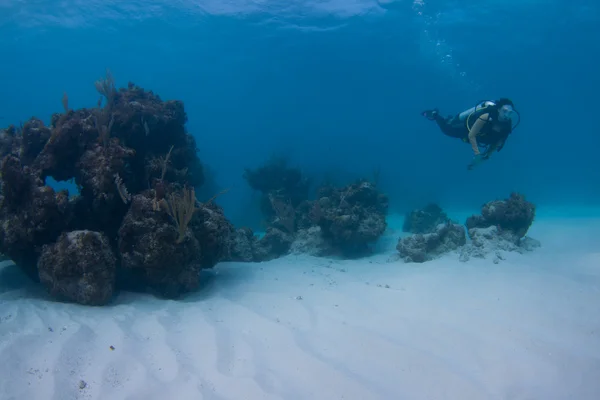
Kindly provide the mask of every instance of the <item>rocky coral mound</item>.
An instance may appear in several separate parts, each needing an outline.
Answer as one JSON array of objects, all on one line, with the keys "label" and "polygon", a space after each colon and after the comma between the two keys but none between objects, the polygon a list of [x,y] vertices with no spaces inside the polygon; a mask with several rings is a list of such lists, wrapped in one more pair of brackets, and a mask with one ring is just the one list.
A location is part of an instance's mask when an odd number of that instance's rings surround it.
[{"label": "rocky coral mound", "polygon": [[535,219],[535,205],[524,198],[523,194],[512,193],[508,199],[491,201],[483,205],[481,211],[481,215],[475,215],[468,218],[466,224],[468,230],[475,228],[486,228],[490,226],[496,226],[503,231],[508,231],[520,238],[524,237]]},{"label": "rocky coral mound", "polygon": [[437,258],[447,252],[458,251],[460,261],[468,261],[471,257],[484,258],[492,254],[496,263],[504,259],[503,252],[517,252],[521,253],[534,250],[541,245],[538,241],[525,236],[533,222],[535,215],[535,204],[525,200],[523,195],[513,192],[508,199],[491,201],[483,205],[481,215],[472,216],[467,219],[466,224],[469,241],[466,236],[464,227],[450,222],[443,211],[433,208],[429,212],[417,211],[409,214],[409,229],[426,230],[429,222],[438,218],[445,219],[446,223],[438,224],[432,233],[416,234],[400,239],[397,246],[400,257],[409,262],[424,262]]},{"label": "rocky coral mound", "polygon": [[257,237],[250,228],[237,229],[231,253],[234,261],[266,261],[290,253],[303,253],[317,256],[334,255],[349,258],[359,257],[370,253],[370,245],[382,235],[387,227],[386,218],[388,203],[387,196],[379,192],[374,185],[367,181],[359,181],[344,187],[322,186],[317,192],[317,200],[304,200],[294,208],[292,201],[276,200],[271,202],[273,215],[263,237]]},{"label": "rocky coral mound", "polygon": [[402,238],[399,240],[396,248],[402,258],[407,262],[412,262],[421,263],[435,259],[444,254],[458,249],[466,244],[466,234],[465,229],[462,225],[450,223],[444,223],[436,226],[435,230],[431,233],[417,234]]},{"label": "rocky coral mound", "polygon": [[447,215],[439,205],[432,203],[427,205],[422,209],[416,209],[411,211],[406,214],[403,226],[403,231],[417,234],[434,232],[439,224],[444,224],[450,221]]},{"label": "rocky coral mound", "polygon": [[326,186],[319,189],[316,200],[307,205],[304,212],[301,216],[300,227],[305,229],[314,226],[320,227],[320,235],[329,246],[332,253],[345,257],[358,257],[370,253],[369,245],[375,242],[385,231],[387,227],[386,217],[388,208],[388,197],[382,193],[370,182],[362,180],[341,188]]},{"label": "rocky coral mound", "polygon": [[[198,287],[200,269],[213,267],[219,261],[229,257],[230,242],[234,229],[224,216],[221,209],[210,201],[204,204],[196,201],[194,189],[204,183],[202,164],[198,158],[195,140],[185,129],[186,115],[182,101],[162,101],[157,95],[130,83],[127,88],[116,89],[112,75],[95,83],[101,99],[96,108],[73,110],[68,108],[68,97],[63,99],[64,113],[53,115],[51,125],[46,127],[41,120],[33,118],[20,128],[10,127],[0,131],[1,178],[0,215],[0,252],[9,257],[31,277],[42,282],[54,296],[85,304],[106,304],[115,290],[151,288],[170,298]],[[57,181],[74,181],[80,193],[70,196],[67,191],[57,192],[44,183],[49,176]]]}]

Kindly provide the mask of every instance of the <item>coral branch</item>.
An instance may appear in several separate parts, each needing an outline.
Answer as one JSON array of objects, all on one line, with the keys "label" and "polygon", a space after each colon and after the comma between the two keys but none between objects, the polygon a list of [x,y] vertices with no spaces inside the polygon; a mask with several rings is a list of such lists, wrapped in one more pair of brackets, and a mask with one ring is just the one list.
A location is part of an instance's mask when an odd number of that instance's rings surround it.
[{"label": "coral branch", "polygon": [[120,176],[117,174],[114,175],[115,179],[115,183],[117,187],[118,192],[123,202],[126,204],[130,201],[131,201],[131,195],[128,191]]},{"label": "coral branch", "polygon": [[181,195],[170,194],[166,199],[161,200],[161,205],[165,211],[169,214],[175,223],[178,229],[179,236],[176,243],[181,243],[185,238],[188,224],[192,218],[195,211],[197,210],[195,193],[194,189],[187,189],[186,187]]}]

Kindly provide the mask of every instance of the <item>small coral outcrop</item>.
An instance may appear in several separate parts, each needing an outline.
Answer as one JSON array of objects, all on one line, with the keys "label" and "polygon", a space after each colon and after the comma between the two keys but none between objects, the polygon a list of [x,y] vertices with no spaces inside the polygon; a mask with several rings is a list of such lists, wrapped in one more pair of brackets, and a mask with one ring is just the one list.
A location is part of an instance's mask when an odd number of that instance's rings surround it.
[{"label": "small coral outcrop", "polygon": [[466,235],[464,227],[451,222],[443,211],[437,207],[427,207],[428,211],[419,210],[408,214],[405,226],[405,231],[418,230],[428,230],[432,221],[441,220],[446,222],[438,224],[433,232],[422,234],[415,234],[399,239],[397,247],[400,257],[409,262],[425,262],[436,258],[443,254],[457,250],[461,261],[467,261],[472,258],[485,258],[491,254],[495,263],[504,259],[503,252],[517,252],[522,253],[534,250],[542,245],[536,240],[525,236],[533,222],[535,217],[535,205],[525,199],[522,194],[512,193],[508,199],[491,201],[482,206],[482,214],[469,217],[466,221]]},{"label": "small coral outcrop", "polygon": [[435,259],[444,254],[454,251],[458,249],[466,244],[466,235],[465,228],[461,225],[448,222],[437,225],[434,231],[429,233],[415,234],[402,238],[398,242],[396,249],[397,249],[402,259],[409,262],[421,263]]},{"label": "small coral outcrop", "polygon": [[490,226],[497,226],[500,230],[511,232],[519,238],[523,238],[534,221],[536,208],[534,204],[526,200],[522,194],[512,193],[508,199],[491,201],[482,206],[481,215],[475,215],[468,218],[466,224],[468,230],[475,228],[486,228]]},{"label": "small coral outcrop", "polygon": [[388,207],[388,196],[378,191],[374,184],[364,180],[360,180],[352,184],[339,188],[331,186],[324,186],[317,191],[317,199],[309,203],[301,217],[300,228],[307,229],[313,226],[318,226],[320,230],[314,230],[305,234],[320,235],[330,249],[330,253],[348,258],[360,257],[370,253],[370,245],[377,241],[385,231],[387,227],[386,219]]},{"label": "small coral outcrop", "polygon": [[[247,228],[237,231],[232,252],[233,260],[265,261],[291,253],[301,253],[322,256],[337,256],[347,258],[355,258],[370,254],[370,245],[377,241],[387,228],[386,218],[388,207],[388,199],[386,195],[378,191],[374,184],[364,180],[360,180],[344,187],[323,186],[318,189],[316,200],[304,200],[296,205],[292,200],[283,201],[278,195],[287,192],[282,188],[270,193],[269,208],[269,216],[265,236],[260,238]],[[295,178],[292,182],[305,182]],[[304,196],[300,196],[295,199],[300,200]]]}]

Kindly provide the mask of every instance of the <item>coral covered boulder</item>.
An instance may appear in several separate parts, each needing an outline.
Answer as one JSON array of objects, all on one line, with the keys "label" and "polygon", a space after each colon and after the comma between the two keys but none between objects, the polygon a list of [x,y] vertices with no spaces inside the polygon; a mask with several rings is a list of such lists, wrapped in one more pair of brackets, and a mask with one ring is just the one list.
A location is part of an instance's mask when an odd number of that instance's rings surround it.
[{"label": "coral covered boulder", "polygon": [[80,230],[61,234],[56,243],[44,246],[38,262],[38,271],[40,280],[54,297],[88,305],[102,305],[109,302],[113,293],[115,282],[116,259],[108,240],[102,233],[90,231]]},{"label": "coral covered boulder", "polygon": [[508,199],[491,201],[485,204],[481,210],[481,215],[472,216],[467,219],[466,224],[468,230],[475,228],[486,228],[490,226],[496,226],[501,230],[511,232],[520,238],[524,237],[535,219],[535,205],[525,199],[523,195],[516,193],[512,193]]},{"label": "coral covered boulder", "polygon": [[154,192],[150,191],[133,196],[129,210],[124,219],[118,233],[121,258],[120,283],[125,287],[136,289],[151,288],[163,296],[173,298],[195,289],[200,285],[200,270],[214,267],[216,263],[229,258],[230,243],[234,228],[224,216],[221,209],[213,204],[204,204],[197,202],[193,190],[184,190],[182,195],[171,195],[165,200],[157,201]]},{"label": "coral covered boulder", "polygon": [[120,284],[125,288],[142,290],[147,287],[152,288],[164,297],[176,297],[184,292],[191,291],[199,286],[199,273],[201,269],[201,246],[191,230],[182,227],[181,232],[170,216],[156,205],[153,198],[148,194],[140,194],[133,196],[129,210],[125,217],[119,230],[119,249],[121,256]]},{"label": "coral covered boulder", "polygon": [[205,203],[199,203],[193,217],[190,222],[189,226],[194,236],[200,244],[201,250],[199,256],[201,267],[205,269],[213,268],[219,262],[230,258],[230,245],[231,239],[235,234],[235,229],[225,216],[222,208],[218,206],[213,202],[210,201]]},{"label": "coral covered boulder", "polygon": [[420,263],[432,260],[446,253],[456,250],[466,244],[466,237],[465,228],[461,225],[450,223],[445,223],[437,226],[434,232],[423,234],[415,234],[400,239],[396,247],[401,257],[408,262],[415,262]]},{"label": "coral covered boulder", "polygon": [[388,203],[387,196],[379,192],[374,185],[366,181],[360,181],[342,188],[336,188],[329,186],[324,187],[319,190],[317,199],[307,209],[307,214],[302,220],[311,221],[312,225],[320,227],[322,236],[338,254],[344,257],[355,257],[370,253],[369,245],[375,242],[385,231],[387,227],[386,218]]}]

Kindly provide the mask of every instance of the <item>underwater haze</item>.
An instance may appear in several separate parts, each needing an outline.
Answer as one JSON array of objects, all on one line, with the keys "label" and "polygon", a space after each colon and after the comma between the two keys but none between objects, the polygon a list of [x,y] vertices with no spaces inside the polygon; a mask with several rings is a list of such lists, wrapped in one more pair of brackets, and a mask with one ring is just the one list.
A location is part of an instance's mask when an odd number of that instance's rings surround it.
[{"label": "underwater haze", "polygon": [[[200,159],[214,171],[219,185],[233,190],[219,199],[233,222],[248,223],[247,210],[239,207],[253,195],[241,176],[244,168],[257,166],[274,154],[284,155],[317,183],[326,175],[344,181],[370,176],[379,168],[381,188],[390,196],[390,209],[402,212],[432,200],[450,208],[467,209],[517,190],[540,206],[597,206],[600,201],[598,149],[600,141],[595,115],[600,105],[598,73],[600,27],[599,4],[591,0],[505,1],[482,0],[477,2],[380,0],[284,1],[232,1],[72,1],[0,2],[0,35],[2,91],[0,106],[3,127],[35,116],[49,122],[51,113],[62,111],[61,96],[66,91],[72,108],[95,106],[98,95],[92,83],[110,69],[119,88],[131,81],[167,99],[183,100],[188,117],[188,130],[197,138]],[[475,171],[465,169],[472,156],[470,146],[442,135],[437,127],[419,115],[424,109],[439,108],[444,116],[467,110],[482,99],[512,98],[523,119],[501,152]]]},{"label": "underwater haze", "polygon": [[[424,400],[599,400],[600,394],[600,135],[597,118],[600,107],[600,0],[34,0],[0,0],[0,400]],[[468,142],[469,118],[461,123],[462,140],[442,134],[440,116],[458,115],[485,100],[506,100],[514,102],[513,129],[501,150],[481,159]],[[509,105],[497,104],[483,111],[501,124]],[[489,129],[476,138],[481,143],[498,133]]]}]

